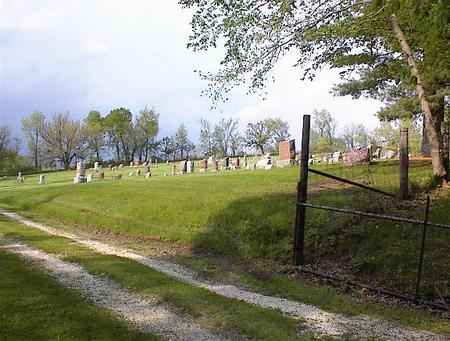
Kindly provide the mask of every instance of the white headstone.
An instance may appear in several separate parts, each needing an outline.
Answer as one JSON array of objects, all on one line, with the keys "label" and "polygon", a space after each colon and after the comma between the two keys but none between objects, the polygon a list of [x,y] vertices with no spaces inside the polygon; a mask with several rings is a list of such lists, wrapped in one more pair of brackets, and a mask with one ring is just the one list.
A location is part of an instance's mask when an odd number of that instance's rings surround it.
[{"label": "white headstone", "polygon": [[39,176],[39,184],[41,185],[46,183],[46,176],[42,174]]}]

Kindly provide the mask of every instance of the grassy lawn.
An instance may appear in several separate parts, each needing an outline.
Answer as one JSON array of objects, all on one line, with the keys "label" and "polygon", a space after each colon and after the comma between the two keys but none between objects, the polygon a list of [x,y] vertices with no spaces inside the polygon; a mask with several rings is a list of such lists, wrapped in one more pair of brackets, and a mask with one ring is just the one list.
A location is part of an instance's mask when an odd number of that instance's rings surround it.
[{"label": "grassy lawn", "polygon": [[[168,304],[180,314],[186,314],[205,327],[215,331],[224,333],[232,338],[238,335],[257,340],[310,340],[315,339],[309,335],[297,336],[298,331],[301,330],[301,322],[285,316],[275,311],[261,308],[236,300],[228,299],[210,292],[204,289],[193,287],[175,280],[140,264],[123,258],[98,254],[84,247],[79,246],[64,238],[51,237],[42,232],[30,229],[16,223],[0,218],[0,236],[21,240],[46,252],[60,255],[64,261],[76,262],[84,267],[93,274],[106,275],[119,283],[124,287],[134,292],[151,297],[157,297],[160,301]],[[55,297],[55,300],[65,301],[60,297]]]},{"label": "grassy lawn", "polygon": [[[127,176],[128,168],[123,168],[124,180],[112,182],[108,171],[105,181],[82,185],[72,185],[73,171],[48,174],[49,185],[37,186],[37,177],[29,177],[24,185],[18,185],[11,181],[0,181],[0,206],[13,210],[32,218],[69,229],[82,229],[88,232],[100,231],[128,236],[155,238],[192,245],[195,253],[210,253],[246,262],[257,259],[263,259],[285,265],[290,263],[292,244],[292,228],[295,211],[296,184],[298,179],[298,168],[276,169],[269,171],[241,171],[166,177],[160,175],[170,172],[170,165],[159,165],[151,179]],[[364,220],[320,211],[308,210],[306,236],[308,256],[311,260],[336,260],[349,264],[353,273],[370,281],[376,280],[383,285],[411,291],[414,285],[421,228],[382,221]],[[326,205],[345,207],[416,218],[423,218],[423,204],[417,201],[408,205],[357,189],[336,187],[318,176],[310,175],[311,190],[310,201]],[[424,293],[433,298],[438,290],[448,296],[450,278],[450,238],[449,233],[432,230],[427,241],[426,266]],[[370,166],[345,167],[341,165],[315,166],[339,176],[354,179],[394,193],[398,187],[398,162],[377,162]],[[413,161],[410,173],[413,189],[425,188],[430,182],[431,169],[428,161]],[[449,223],[450,197],[446,194],[433,201],[431,220],[438,222]]]},{"label": "grassy lawn", "polygon": [[[125,287],[143,295],[156,296],[162,301],[167,303],[180,313],[188,314],[205,327],[221,332],[234,332],[260,340],[276,340],[289,339],[309,340],[311,336],[296,337],[296,331],[300,328],[297,321],[281,315],[277,312],[263,309],[241,302],[224,298],[202,289],[181,283],[137,263],[117,257],[100,255],[63,238],[51,237],[40,231],[31,229],[19,224],[0,218],[0,236],[21,240],[28,244],[48,252],[62,256],[64,260],[77,262],[95,274],[107,275]],[[450,324],[445,320],[424,312],[385,306],[356,299],[348,295],[341,294],[332,288],[299,283],[283,276],[278,276],[262,281],[247,274],[241,274],[241,279],[248,286],[266,294],[279,295],[319,306],[329,311],[351,315],[365,314],[375,317],[389,319],[405,326],[433,331],[450,336]],[[211,264],[200,261],[192,267],[200,269]]]},{"label": "grassy lawn", "polygon": [[44,340],[159,340],[156,336],[141,333],[129,329],[125,322],[120,321],[109,312],[87,303],[74,291],[62,287],[54,279],[38,270],[18,257],[0,250],[0,341]]}]

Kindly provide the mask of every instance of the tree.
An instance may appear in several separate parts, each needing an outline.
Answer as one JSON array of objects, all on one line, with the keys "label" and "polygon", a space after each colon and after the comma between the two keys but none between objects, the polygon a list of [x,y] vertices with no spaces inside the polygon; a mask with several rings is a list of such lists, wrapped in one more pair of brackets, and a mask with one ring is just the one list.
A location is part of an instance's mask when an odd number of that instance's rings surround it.
[{"label": "tree", "polygon": [[224,40],[225,55],[221,63],[221,69],[216,73],[200,73],[201,77],[210,81],[206,93],[215,101],[224,99],[232,87],[248,82],[250,93],[265,87],[270,72],[279,59],[295,50],[297,54],[297,66],[306,71],[302,76],[311,78],[325,65],[340,68],[344,83],[336,89],[339,95],[369,96],[393,102],[402,98],[404,93],[415,93],[425,118],[427,133],[430,141],[434,176],[443,179],[447,178],[441,131],[444,97],[449,91],[450,67],[450,19],[450,5],[449,1],[423,0],[405,0],[361,1],[338,0],[320,1],[311,0],[301,1],[282,0],[278,1],[262,1],[244,0],[240,1],[180,0],[182,6],[194,10],[192,21],[192,32],[187,46],[197,51],[216,47],[219,41]]},{"label": "tree", "polygon": [[266,146],[271,140],[272,136],[272,132],[264,121],[260,121],[256,123],[248,123],[246,133],[246,142],[249,147],[254,147],[257,149],[263,154]]},{"label": "tree", "polygon": [[0,173],[7,174],[13,174],[20,170],[22,164],[21,160],[19,156],[20,142],[18,139],[14,139],[11,142],[11,133],[10,129],[6,126],[1,126],[0,129]]},{"label": "tree", "polygon": [[84,121],[83,130],[83,134],[86,140],[87,146],[90,152],[95,154],[96,160],[101,160],[101,152],[104,147],[105,143],[105,124],[100,112],[96,111],[89,111],[88,115]]},{"label": "tree", "polygon": [[140,161],[144,160],[147,161],[149,157],[150,152],[156,150],[157,144],[155,140],[159,130],[159,114],[153,109],[149,109],[146,107],[140,111],[139,115],[136,121],[134,134],[136,138],[136,147]]},{"label": "tree", "polygon": [[313,128],[318,135],[319,138],[325,139],[328,144],[331,145],[333,144],[335,137],[336,130],[337,124],[335,120],[327,110],[322,110],[320,111],[314,110],[312,115],[313,117]]},{"label": "tree", "polygon": [[289,130],[289,126],[288,122],[284,121],[280,118],[269,118],[265,120],[265,125],[267,126],[271,133],[272,137],[272,141],[274,145],[275,149],[277,149],[278,145],[279,142],[284,141],[290,138]]},{"label": "tree", "polygon": [[124,158],[126,162],[131,161],[130,148],[130,141],[132,126],[132,114],[130,110],[126,108],[121,107],[113,110],[105,117],[105,126],[108,136],[110,145],[115,149],[116,159],[118,161]]},{"label": "tree", "polygon": [[225,119],[223,118],[215,125],[213,135],[215,147],[216,151],[222,156],[228,156],[232,144],[237,145],[239,140],[239,121],[232,118]]},{"label": "tree", "polygon": [[160,141],[159,146],[161,152],[165,157],[168,161],[172,156],[174,161],[175,160],[176,154],[176,148],[174,139],[170,136],[166,136]]},{"label": "tree", "polygon": [[363,147],[368,146],[369,137],[368,133],[365,127],[361,124],[350,124],[352,125],[344,126],[343,133],[342,137],[348,150],[352,150],[358,146]]},{"label": "tree", "polygon": [[194,148],[193,143],[189,140],[186,126],[182,123],[177,130],[174,138],[176,149],[180,154],[180,158],[183,159],[186,151],[189,153]]},{"label": "tree", "polygon": [[71,119],[68,113],[58,113],[51,118],[45,121],[42,131],[42,138],[44,142],[47,156],[53,159],[57,158],[62,160],[65,168],[68,169],[71,163],[76,157],[81,156],[87,148],[84,144],[82,133],[81,123],[79,121]]},{"label": "tree", "polygon": [[206,156],[211,156],[215,154],[215,145],[214,140],[213,129],[211,123],[207,120],[202,118],[200,122],[201,126],[200,131],[200,144],[199,146],[202,153]]},{"label": "tree", "polygon": [[22,122],[22,130],[27,141],[28,148],[32,154],[33,163],[36,169],[40,168],[41,164],[40,161],[42,149],[42,143],[41,139],[42,131],[44,124],[45,120],[45,116],[40,112],[33,112],[30,116],[23,119]]}]

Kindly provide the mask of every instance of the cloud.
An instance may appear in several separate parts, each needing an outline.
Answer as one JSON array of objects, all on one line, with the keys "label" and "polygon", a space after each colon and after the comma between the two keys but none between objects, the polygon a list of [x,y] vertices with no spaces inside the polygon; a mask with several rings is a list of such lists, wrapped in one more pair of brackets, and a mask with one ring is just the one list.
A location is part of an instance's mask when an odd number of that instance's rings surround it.
[{"label": "cloud", "polygon": [[301,115],[323,107],[336,115],[341,127],[351,122],[362,122],[372,127],[377,123],[373,116],[380,103],[366,100],[354,101],[348,98],[336,98],[329,94],[330,87],[338,80],[336,72],[325,71],[315,82],[301,82],[298,70],[292,68],[292,59],[286,58],[274,70],[276,82],[268,86],[268,97],[264,102],[259,96],[245,96],[246,89],[241,88],[233,91],[229,102],[212,111],[208,99],[200,96],[201,91],[207,85],[194,73],[194,69],[217,70],[221,55],[221,49],[205,53],[196,54],[186,49],[187,38],[190,32],[190,13],[181,9],[177,0],[160,1],[138,0],[127,2],[116,0],[87,0],[71,1],[49,0],[0,0],[0,124],[13,124],[19,133],[20,118],[35,110],[39,110],[49,114],[62,111],[69,111],[74,115],[81,118],[91,109],[97,109],[106,114],[115,107],[126,106],[136,113],[146,105],[155,107],[161,115],[162,134],[171,134],[181,122],[187,125],[192,139],[197,140],[200,118],[204,117],[214,121],[231,116],[239,118],[243,126],[249,121],[254,121],[270,116],[279,116],[290,123],[294,135],[299,131]]}]

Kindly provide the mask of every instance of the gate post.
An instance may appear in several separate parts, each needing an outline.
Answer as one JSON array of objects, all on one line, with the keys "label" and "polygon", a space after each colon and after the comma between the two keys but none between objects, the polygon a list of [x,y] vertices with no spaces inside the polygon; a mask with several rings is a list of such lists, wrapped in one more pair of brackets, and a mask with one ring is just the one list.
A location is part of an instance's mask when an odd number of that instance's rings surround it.
[{"label": "gate post", "polygon": [[399,149],[400,169],[400,198],[404,200],[408,198],[408,192],[409,178],[408,180],[409,163],[408,132],[408,128],[400,128],[400,145]]},{"label": "gate post", "polygon": [[304,265],[305,261],[304,256],[304,237],[305,219],[306,207],[300,205],[298,204],[306,203],[307,199],[308,174],[309,170],[309,152],[310,130],[310,115],[304,115],[303,120],[302,137],[300,178],[297,187],[296,216],[294,234],[294,266]]}]

